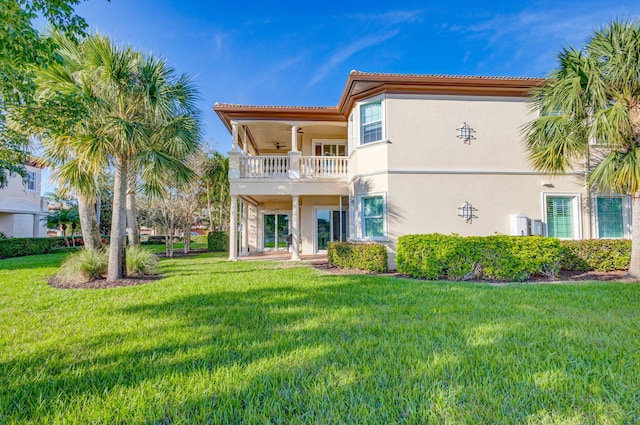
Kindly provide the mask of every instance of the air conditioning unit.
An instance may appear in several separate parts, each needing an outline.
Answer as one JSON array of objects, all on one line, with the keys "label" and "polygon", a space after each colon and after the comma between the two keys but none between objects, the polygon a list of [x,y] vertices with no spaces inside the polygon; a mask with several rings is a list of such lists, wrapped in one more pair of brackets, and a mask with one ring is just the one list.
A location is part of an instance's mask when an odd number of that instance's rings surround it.
[{"label": "air conditioning unit", "polygon": [[510,235],[517,236],[526,236],[530,234],[529,231],[528,219],[526,214],[509,214],[510,222]]},{"label": "air conditioning unit", "polygon": [[543,236],[544,234],[544,225],[541,219],[531,219],[529,225],[530,223],[530,233],[528,234],[532,235]]}]

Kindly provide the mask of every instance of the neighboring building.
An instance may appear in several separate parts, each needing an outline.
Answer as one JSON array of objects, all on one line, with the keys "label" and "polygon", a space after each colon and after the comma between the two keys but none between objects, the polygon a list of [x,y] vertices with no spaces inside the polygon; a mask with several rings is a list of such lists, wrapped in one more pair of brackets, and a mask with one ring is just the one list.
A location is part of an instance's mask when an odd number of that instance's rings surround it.
[{"label": "neighboring building", "polygon": [[374,241],[386,244],[390,253],[390,264],[393,268],[397,238],[405,234],[433,233],[469,235],[514,234],[540,234],[569,239],[630,237],[630,202],[626,196],[591,194],[586,190],[581,169],[569,175],[550,177],[535,171],[528,165],[521,127],[538,115],[530,109],[528,91],[544,80],[532,78],[474,77],[380,74],[352,71],[336,107],[289,107],[216,104],[214,109],[232,134],[233,149],[229,152],[231,207],[230,259],[248,252],[287,248],[290,239],[293,260],[300,255],[323,252],[331,240]]},{"label": "neighboring building", "polygon": [[35,161],[30,161],[26,166],[27,175],[24,180],[19,174],[10,174],[8,185],[0,191],[0,232],[9,237],[47,237],[46,219],[48,212],[46,200],[41,197],[41,176],[42,166]]}]

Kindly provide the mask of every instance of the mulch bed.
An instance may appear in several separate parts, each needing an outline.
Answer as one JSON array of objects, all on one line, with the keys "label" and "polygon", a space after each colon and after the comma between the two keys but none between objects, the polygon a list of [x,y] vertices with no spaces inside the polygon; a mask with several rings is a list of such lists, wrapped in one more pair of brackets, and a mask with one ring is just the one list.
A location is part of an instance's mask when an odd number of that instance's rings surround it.
[{"label": "mulch bed", "polygon": [[79,283],[73,282],[67,282],[60,280],[56,275],[48,279],[49,285],[55,288],[62,289],[103,289],[128,286],[135,286],[154,282],[162,278],[162,276],[153,276],[129,277],[110,282],[105,279],[95,279],[88,282]]}]

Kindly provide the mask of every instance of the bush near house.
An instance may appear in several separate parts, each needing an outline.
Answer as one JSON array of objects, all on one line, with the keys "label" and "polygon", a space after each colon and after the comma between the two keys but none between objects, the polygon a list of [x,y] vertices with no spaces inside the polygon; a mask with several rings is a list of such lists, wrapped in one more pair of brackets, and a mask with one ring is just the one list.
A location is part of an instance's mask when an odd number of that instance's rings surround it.
[{"label": "bush near house", "polygon": [[213,252],[223,252],[228,251],[229,236],[228,232],[222,231],[211,231],[207,236],[207,246],[208,251]]},{"label": "bush near house", "polygon": [[499,235],[483,237],[463,237],[456,235],[426,234],[428,235],[407,235],[399,238],[396,259],[398,271],[414,277],[434,280],[440,278],[459,280],[484,279],[510,281],[524,281],[535,275],[551,276],[557,274],[563,251],[561,243],[557,239],[533,236],[527,237]]},{"label": "bush near house", "polygon": [[603,271],[628,270],[630,264],[631,254],[631,240],[594,239],[592,240],[569,240],[561,241],[563,248],[563,253],[560,265],[562,269],[574,271]]},{"label": "bush near house", "polygon": [[383,245],[372,243],[330,242],[328,246],[328,260],[331,265],[342,268],[356,269],[365,270],[382,273],[388,271],[388,253],[386,247]]},{"label": "bush near house", "polygon": [[36,255],[49,253],[53,248],[65,246],[65,242],[63,237],[56,237],[52,238],[16,238],[0,239],[0,259],[24,256],[29,255]]}]

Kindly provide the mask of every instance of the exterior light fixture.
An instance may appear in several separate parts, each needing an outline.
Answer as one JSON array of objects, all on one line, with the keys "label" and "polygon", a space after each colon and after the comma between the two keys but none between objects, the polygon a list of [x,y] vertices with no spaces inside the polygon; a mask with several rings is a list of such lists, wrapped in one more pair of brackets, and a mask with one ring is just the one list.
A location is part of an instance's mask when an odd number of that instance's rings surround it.
[{"label": "exterior light fixture", "polygon": [[465,203],[460,207],[457,209],[461,211],[458,215],[458,216],[463,218],[466,223],[472,223],[472,219],[478,217],[473,213],[478,210],[475,208],[469,203],[465,201]]},{"label": "exterior light fixture", "polygon": [[472,139],[473,140],[476,138],[473,135],[476,131],[472,128],[465,122],[463,122],[462,126],[458,128],[457,129],[458,133],[457,137],[463,140],[465,144],[470,144]]}]

